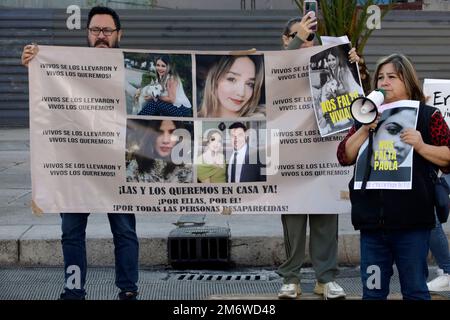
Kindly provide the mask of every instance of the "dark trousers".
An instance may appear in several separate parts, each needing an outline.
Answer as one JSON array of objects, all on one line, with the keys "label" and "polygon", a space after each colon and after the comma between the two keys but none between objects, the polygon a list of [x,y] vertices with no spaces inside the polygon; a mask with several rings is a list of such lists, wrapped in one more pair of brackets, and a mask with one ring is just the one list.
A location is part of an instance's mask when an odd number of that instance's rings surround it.
[{"label": "dark trousers", "polygon": [[323,214],[306,215],[300,214],[281,215],[284,234],[284,243],[286,252],[287,260],[278,268],[277,272],[283,279],[284,283],[299,283],[301,267],[305,260],[306,230],[307,222],[309,218],[310,234],[309,251],[312,264],[318,281],[322,283],[326,283],[334,280],[338,272],[337,265],[337,254],[338,244],[337,240],[338,220],[338,215],[334,214],[327,215]]}]

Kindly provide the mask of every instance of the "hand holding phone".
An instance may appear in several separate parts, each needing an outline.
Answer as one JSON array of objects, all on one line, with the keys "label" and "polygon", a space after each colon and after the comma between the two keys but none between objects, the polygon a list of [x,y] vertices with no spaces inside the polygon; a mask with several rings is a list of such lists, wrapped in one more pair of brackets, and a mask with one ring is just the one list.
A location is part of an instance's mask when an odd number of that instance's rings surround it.
[{"label": "hand holding phone", "polygon": [[[313,0],[305,0],[304,2],[304,6],[303,10],[304,14],[305,15],[309,14],[311,18],[313,18],[317,19],[317,10],[318,12],[317,5],[317,1]],[[315,32],[317,31],[317,22],[315,25],[311,27],[311,30]],[[308,12],[313,12],[311,13]]]}]

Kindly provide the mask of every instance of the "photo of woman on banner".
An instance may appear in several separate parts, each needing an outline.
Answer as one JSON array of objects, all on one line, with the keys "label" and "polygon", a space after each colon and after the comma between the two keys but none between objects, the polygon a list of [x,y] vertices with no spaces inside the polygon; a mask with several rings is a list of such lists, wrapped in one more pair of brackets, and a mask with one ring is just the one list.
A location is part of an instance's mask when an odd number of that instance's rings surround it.
[{"label": "photo of woman on banner", "polygon": [[355,98],[364,94],[359,78],[358,68],[356,64],[349,61],[346,57],[351,50],[351,45],[347,43],[327,49],[312,56],[310,60],[310,83],[316,118],[321,135],[324,136],[345,130],[352,126],[353,122],[349,109],[352,102]]},{"label": "photo of woman on banner", "polygon": [[222,183],[226,182],[226,170],[224,150],[224,139],[222,130],[214,128],[205,131],[203,135],[201,153],[197,160],[197,181],[203,183]]},{"label": "photo of woman on banner", "polygon": [[[409,107],[397,107],[383,111],[380,119],[374,133],[371,161],[371,165],[367,188],[370,188],[370,181],[396,181],[407,182],[411,181],[412,167],[412,146],[401,140],[401,133],[408,128],[416,128],[418,109]],[[364,144],[357,159],[355,178],[356,183],[363,180],[366,169],[368,150],[368,144]]]},{"label": "photo of woman on banner", "polygon": [[265,116],[264,70],[263,55],[225,55],[221,56],[213,55],[196,55],[197,73],[197,89],[199,105],[198,114],[199,117],[220,118],[256,117],[261,118]]},{"label": "photo of woman on banner", "polygon": [[127,109],[129,114],[133,114],[157,116],[186,117],[191,117],[193,113],[192,110],[191,97],[192,87],[191,74],[192,64],[190,55],[162,55],[135,53],[124,53],[125,58],[126,78]]},{"label": "photo of woman on banner", "polygon": [[126,182],[157,182],[186,183],[193,182],[192,165],[192,144],[191,137],[193,137],[193,126],[192,122],[188,122],[168,120],[154,120],[128,119],[127,124],[126,159]]},{"label": "photo of woman on banner", "polygon": [[332,75],[332,78],[337,80],[337,95],[342,95],[357,92],[363,94],[364,92],[361,85],[358,69],[356,64],[351,64],[346,57],[347,52],[351,49],[350,44],[344,44],[328,49],[326,56],[326,60],[327,66]]}]

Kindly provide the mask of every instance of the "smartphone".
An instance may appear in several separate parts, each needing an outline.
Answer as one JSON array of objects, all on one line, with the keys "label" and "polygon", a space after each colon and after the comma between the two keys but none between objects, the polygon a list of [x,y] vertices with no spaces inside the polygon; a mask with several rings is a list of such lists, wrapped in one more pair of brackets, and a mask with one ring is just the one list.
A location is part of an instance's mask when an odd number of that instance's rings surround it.
[{"label": "smartphone", "polygon": [[[317,1],[313,0],[305,0],[304,2],[304,6],[303,11],[305,16],[308,12],[313,11],[316,18],[317,20],[318,14],[317,16],[318,10],[317,5]],[[315,26],[310,29],[313,31],[317,31],[317,23]]]}]

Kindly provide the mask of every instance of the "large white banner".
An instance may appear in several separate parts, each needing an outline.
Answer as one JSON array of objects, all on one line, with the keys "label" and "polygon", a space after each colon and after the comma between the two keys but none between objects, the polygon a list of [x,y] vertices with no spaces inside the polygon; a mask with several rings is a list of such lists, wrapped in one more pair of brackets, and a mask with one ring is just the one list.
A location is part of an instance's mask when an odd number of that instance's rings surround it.
[{"label": "large white banner", "polygon": [[315,119],[308,75],[310,57],[331,46],[295,50],[251,53],[164,51],[39,46],[39,52],[29,65],[31,163],[33,210],[39,212],[219,213],[247,214],[258,213],[309,214],[350,212],[347,191],[353,168],[339,166],[336,157],[336,149],[346,132],[321,138]]}]

